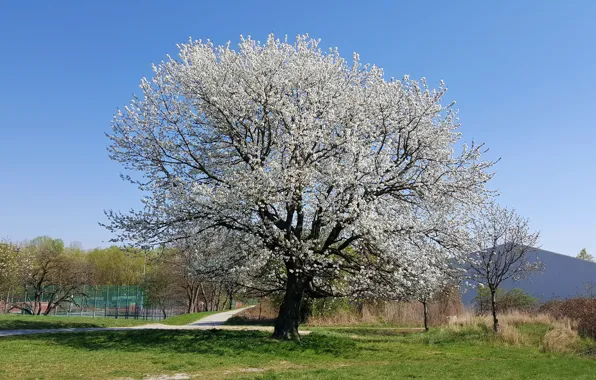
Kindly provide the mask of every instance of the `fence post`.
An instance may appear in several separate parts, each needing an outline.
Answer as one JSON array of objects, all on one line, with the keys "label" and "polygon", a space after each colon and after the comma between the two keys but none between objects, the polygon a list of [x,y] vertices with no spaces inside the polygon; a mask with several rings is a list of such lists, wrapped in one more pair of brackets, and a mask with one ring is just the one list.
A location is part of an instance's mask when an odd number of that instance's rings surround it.
[{"label": "fence post", "polygon": [[108,315],[108,302],[109,290],[109,286],[106,286],[106,293],[104,307],[104,317],[107,317]]},{"label": "fence post", "polygon": [[[83,305],[84,305],[85,298],[83,295],[80,299],[80,316],[83,316],[83,309],[84,309]],[[86,285],[84,285],[83,288],[83,294],[87,294],[85,293],[86,289]]]},{"label": "fence post", "polygon": [[5,311],[3,312],[8,313],[9,298],[10,296],[11,287],[9,287],[7,293],[6,297],[5,310]]},{"label": "fence post", "polygon": [[118,319],[119,313],[119,309],[120,303],[119,305],[120,291],[120,287],[121,286],[117,285],[117,291],[116,308],[116,317],[114,318]]},{"label": "fence post", "polygon": [[134,311],[135,319],[138,319],[138,286],[139,285],[135,286],[135,309]]},{"label": "fence post", "polygon": [[93,286],[94,292],[94,304],[93,311],[92,315],[94,319],[95,317],[95,316],[97,305],[97,286]]},{"label": "fence post", "polygon": [[126,304],[125,315],[125,319],[128,319],[129,309],[129,296],[130,288],[127,284],[126,289]]}]

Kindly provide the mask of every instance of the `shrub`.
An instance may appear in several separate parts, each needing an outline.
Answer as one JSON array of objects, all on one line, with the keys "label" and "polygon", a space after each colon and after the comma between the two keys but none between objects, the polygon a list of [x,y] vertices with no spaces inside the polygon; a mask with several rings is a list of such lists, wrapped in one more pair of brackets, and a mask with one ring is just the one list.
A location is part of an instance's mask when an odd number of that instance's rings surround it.
[{"label": "shrub", "polygon": [[559,319],[564,318],[568,318],[576,322],[578,331],[582,336],[596,338],[596,299],[590,298],[571,298],[573,299],[561,300],[556,300],[550,301],[541,306],[539,310],[541,313],[545,313]]},{"label": "shrub", "polygon": [[[496,296],[497,313],[505,313],[515,311],[527,312],[536,310],[538,304],[538,300],[522,290],[518,288],[515,288],[506,292],[501,289],[497,289]],[[486,287],[479,287],[477,295],[474,300],[474,309],[477,314],[482,314],[489,313],[491,310],[490,290]]]}]

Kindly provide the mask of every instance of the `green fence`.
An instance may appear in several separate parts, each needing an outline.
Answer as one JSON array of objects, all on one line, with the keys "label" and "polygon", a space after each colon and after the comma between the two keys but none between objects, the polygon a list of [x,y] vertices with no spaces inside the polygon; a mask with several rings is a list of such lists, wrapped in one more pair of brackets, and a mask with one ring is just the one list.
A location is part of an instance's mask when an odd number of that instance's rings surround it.
[{"label": "green fence", "polygon": [[[99,317],[127,318],[157,320],[184,313],[186,311],[184,306],[174,302],[163,305],[152,305],[148,302],[143,289],[139,286],[83,286],[77,290],[76,295],[70,297],[68,301],[64,302],[58,307],[51,311],[50,315]],[[34,293],[23,290],[14,292],[7,297],[8,305],[25,306],[33,303]],[[45,311],[55,288],[50,286],[45,289],[41,297],[42,312]]]}]

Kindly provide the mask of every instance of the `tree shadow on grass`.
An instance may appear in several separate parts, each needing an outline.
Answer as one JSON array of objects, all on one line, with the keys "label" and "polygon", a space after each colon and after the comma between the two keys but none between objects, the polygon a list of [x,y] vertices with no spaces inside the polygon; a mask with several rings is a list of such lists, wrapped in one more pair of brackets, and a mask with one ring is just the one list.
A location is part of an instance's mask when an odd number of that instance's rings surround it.
[{"label": "tree shadow on grass", "polygon": [[40,318],[30,319],[32,320],[14,319],[4,319],[0,320],[0,330],[40,329],[72,328],[89,328],[98,327],[98,325],[93,323],[75,322],[55,320],[41,320]]},{"label": "tree shadow on grass", "polygon": [[266,354],[275,356],[279,358],[290,357],[303,354],[328,355],[336,357],[353,357],[358,354],[357,342],[348,338],[315,333],[303,336],[300,342],[290,341],[280,341],[270,338],[270,333],[257,331],[196,330],[192,331],[168,330],[133,330],[129,331],[81,333],[55,334],[48,334],[27,337],[27,339],[34,339],[51,340],[53,343],[87,351],[98,351],[102,350],[135,352],[146,350],[150,351],[203,354],[226,356],[245,355],[249,354],[260,355]]},{"label": "tree shadow on grass", "polygon": [[256,319],[247,318],[240,316],[233,316],[223,323],[226,325],[237,325],[244,326],[248,325],[261,326],[274,326],[275,320],[270,318]]}]

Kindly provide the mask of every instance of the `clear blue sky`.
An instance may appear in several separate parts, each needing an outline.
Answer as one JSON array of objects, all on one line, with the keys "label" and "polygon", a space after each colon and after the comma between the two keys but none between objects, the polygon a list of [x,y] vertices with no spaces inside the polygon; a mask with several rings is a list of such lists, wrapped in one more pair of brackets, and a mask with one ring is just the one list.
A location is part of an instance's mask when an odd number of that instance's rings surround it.
[{"label": "clear blue sky", "polygon": [[596,255],[596,152],[595,103],[596,79],[596,2],[592,1],[385,1],[318,1],[291,2],[123,1],[3,2],[0,20],[0,238],[19,240],[45,234],[83,243],[85,249],[105,244],[111,235],[96,223],[104,220],[103,209],[127,210],[139,204],[135,188],[119,179],[120,166],[110,161],[105,150],[112,113],[129,101],[142,76],[150,75],[150,64],[176,52],[175,44],[190,38],[213,39],[216,43],[237,42],[240,34],[264,40],[268,33],[293,36],[303,32],[322,39],[323,46],[337,46],[346,58],[356,50],[364,61],[383,67],[388,76],[426,76],[434,86],[443,78],[449,86],[449,99],[457,100],[465,139],[487,142],[491,158],[502,157],[492,187],[501,191],[501,203],[530,218],[532,227],[542,232],[542,248],[567,254],[576,254],[583,246]]}]

